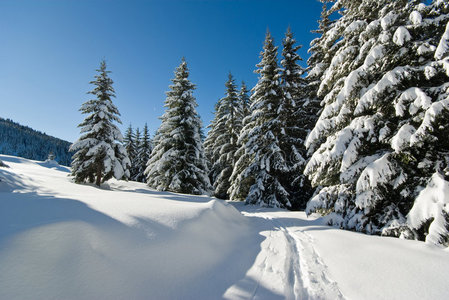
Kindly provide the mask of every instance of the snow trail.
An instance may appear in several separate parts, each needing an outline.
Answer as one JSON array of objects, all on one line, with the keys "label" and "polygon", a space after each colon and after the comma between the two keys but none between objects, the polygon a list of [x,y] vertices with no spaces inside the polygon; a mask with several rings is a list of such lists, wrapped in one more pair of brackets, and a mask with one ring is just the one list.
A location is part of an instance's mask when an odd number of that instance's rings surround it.
[{"label": "snow trail", "polygon": [[[336,283],[329,277],[327,267],[314,248],[312,237],[293,224],[286,224],[268,210],[246,206],[233,203],[240,212],[251,219],[254,227],[266,239],[260,244],[261,249],[252,268],[247,272],[246,277],[228,289],[224,296],[229,299],[265,299],[274,297],[268,294],[267,289],[286,299],[344,299]],[[254,286],[250,297],[242,297],[246,293],[236,292],[242,285],[241,281],[250,282],[252,277],[254,281]]]}]

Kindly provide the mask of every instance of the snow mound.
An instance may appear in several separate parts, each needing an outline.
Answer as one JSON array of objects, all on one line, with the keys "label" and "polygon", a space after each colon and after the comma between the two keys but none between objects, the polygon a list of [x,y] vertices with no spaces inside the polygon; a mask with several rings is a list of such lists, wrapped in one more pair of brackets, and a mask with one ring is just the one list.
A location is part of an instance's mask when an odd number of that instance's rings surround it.
[{"label": "snow mound", "polygon": [[160,192],[149,189],[146,185],[133,182],[111,181],[109,185],[99,188],[89,185],[74,184],[64,171],[48,168],[47,164],[19,158],[0,155],[0,159],[11,165],[8,169],[0,168],[0,233],[0,299],[178,299],[221,298],[233,279],[243,277],[248,266],[244,264],[228,265],[241,251],[240,246],[247,240],[248,229],[247,220],[232,206],[212,198]]}]

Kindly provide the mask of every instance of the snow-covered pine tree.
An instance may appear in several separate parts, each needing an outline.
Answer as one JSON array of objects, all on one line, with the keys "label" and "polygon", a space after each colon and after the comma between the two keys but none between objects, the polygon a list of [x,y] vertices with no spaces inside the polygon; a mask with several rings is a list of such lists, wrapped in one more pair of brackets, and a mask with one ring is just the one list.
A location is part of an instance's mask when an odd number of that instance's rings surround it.
[{"label": "snow-covered pine tree", "polygon": [[[328,8],[329,0],[320,0],[323,4],[323,8],[321,13],[321,17],[319,21],[319,28],[311,32],[321,35],[313,40],[312,41],[308,50],[310,56],[307,62],[308,67],[306,79],[307,83],[307,94],[309,98],[306,110],[309,114],[307,123],[310,124],[309,130],[312,130],[315,124],[321,109],[321,102],[324,98],[318,95],[318,91],[323,77],[326,70],[329,66],[333,56],[338,49],[341,43],[338,42],[338,38],[337,29],[335,25],[335,21],[330,21],[330,15],[335,12],[337,6],[332,6],[329,10]],[[310,156],[315,150],[314,146],[320,143],[318,141],[308,147],[308,156]]]},{"label": "snow-covered pine tree", "polygon": [[283,47],[281,64],[283,68],[281,76],[281,81],[283,92],[283,97],[278,112],[278,118],[281,129],[279,139],[281,148],[287,161],[287,165],[289,169],[283,177],[279,179],[284,187],[286,187],[290,195],[290,201],[292,205],[291,209],[304,209],[308,200],[312,195],[312,189],[309,180],[303,173],[304,168],[306,163],[307,153],[304,143],[308,133],[316,120],[313,115],[308,106],[310,103],[307,91],[307,81],[302,77],[305,71],[298,63],[301,59],[297,52],[302,47],[297,45],[289,26],[283,41]]},{"label": "snow-covered pine tree", "polygon": [[[285,155],[281,148],[280,139],[282,129],[278,117],[279,109],[282,101],[283,93],[280,82],[280,69],[277,62],[277,52],[278,48],[274,46],[273,38],[269,32],[267,33],[264,45],[264,50],[261,54],[262,61],[257,65],[258,69],[255,72],[259,74],[259,80],[253,90],[252,99],[252,111],[251,120],[244,128],[240,138],[248,139],[245,145],[245,153],[248,157],[249,165],[241,172],[233,183],[237,185],[247,184],[244,182],[251,183],[246,200],[247,203],[256,204],[273,207],[291,207],[288,189],[283,185],[282,180],[289,169]],[[237,186],[232,190],[238,190],[243,188]]]},{"label": "snow-covered pine tree", "polygon": [[[413,47],[418,55],[420,65],[414,68],[416,81],[413,82],[414,87],[405,91],[401,96],[400,101],[395,102],[396,114],[405,119],[402,126],[392,140],[396,153],[411,155],[411,162],[402,168],[415,175],[405,182],[413,196],[417,195],[412,208],[407,215],[407,225],[412,228],[417,238],[431,243],[449,246],[449,139],[449,70],[449,3],[445,1],[433,1],[430,6],[419,5],[410,15],[411,26],[410,30],[412,37],[418,36],[420,41]],[[404,127],[411,130],[411,136],[406,135],[401,142]],[[416,99],[412,102],[414,96],[413,91],[417,94]],[[425,186],[424,190],[415,187]]]},{"label": "snow-covered pine tree", "polygon": [[132,165],[132,163],[136,155],[136,139],[134,131],[131,124],[130,124],[125,132],[125,134],[123,140],[123,144],[127,152],[127,153]]},{"label": "snow-covered pine tree", "polygon": [[130,173],[130,179],[133,180],[136,174],[136,167],[137,145],[138,139],[137,141],[136,134],[133,129],[131,124],[130,124],[125,132],[125,134],[123,140],[123,144],[126,150],[131,164],[129,169]]},{"label": "snow-covered pine tree", "polygon": [[[142,137],[138,139],[138,144],[136,157],[136,161],[135,165],[136,169],[134,180],[140,182],[146,182],[146,178],[145,174],[146,165],[150,157],[152,150],[152,145],[148,128],[147,124],[144,125]],[[136,136],[137,138],[137,131]],[[140,131],[139,134],[140,136]]]},{"label": "snow-covered pine tree", "polygon": [[129,178],[129,170],[130,162],[125,149],[121,143],[123,139],[122,134],[114,122],[121,123],[119,118],[120,114],[117,108],[112,102],[112,97],[115,97],[115,92],[112,86],[113,82],[108,75],[111,72],[106,70],[106,62],[102,61],[95,77],[95,80],[90,82],[96,87],[89,94],[95,95],[95,99],[85,102],[81,107],[80,111],[87,116],[83,122],[78,125],[81,127],[81,137],[71,145],[70,150],[76,152],[73,156],[72,167],[72,175],[77,183],[86,182],[95,183],[97,186],[113,177],[117,179]]},{"label": "snow-covered pine tree", "polygon": [[[418,1],[355,1],[341,1],[335,4],[342,12],[342,17],[334,24],[334,34],[339,33],[336,42],[339,46],[323,76],[318,95],[323,97],[324,108],[314,129],[308,137],[306,145],[317,149],[305,169],[314,184],[324,186],[308,204],[307,212],[318,211],[328,214],[329,222],[342,227],[374,234],[399,235],[410,238],[416,237],[417,232],[409,230],[405,218],[423,184],[430,181],[433,173],[447,166],[447,148],[435,146],[439,134],[447,134],[446,127],[436,116],[445,117],[446,111],[448,73],[444,63],[437,56],[437,48],[445,31],[447,21],[447,4],[441,1],[435,1],[429,7]],[[438,11],[436,7],[445,7],[446,11]]]},{"label": "snow-covered pine tree", "polygon": [[239,93],[240,113],[242,124],[243,126],[243,120],[247,117],[251,115],[251,112],[250,107],[251,103],[248,89],[247,88],[246,83],[242,80],[241,87]]},{"label": "snow-covered pine tree", "polygon": [[246,144],[248,140],[247,129],[246,131],[242,130],[247,126],[251,119],[251,101],[246,84],[242,81],[239,97],[240,116],[242,125],[237,142],[238,146],[235,156],[237,159],[230,178],[229,179],[230,185],[228,192],[230,199],[235,200],[245,200],[246,196],[248,195],[249,189],[253,182],[253,179],[249,177],[242,177],[243,173],[249,165],[252,157],[252,155],[246,152]]},{"label": "snow-covered pine tree", "polygon": [[223,114],[223,109],[220,109],[222,99],[219,99],[214,107],[214,118],[208,126],[209,130],[206,137],[204,141],[204,149],[208,164],[210,182],[211,182],[213,186],[215,182],[221,171],[223,167],[218,162],[220,157],[219,148],[216,143],[217,138],[226,131],[225,123],[220,121],[226,117]]},{"label": "snow-covered pine tree", "polygon": [[[130,158],[131,163],[130,174],[130,178],[134,181],[138,181],[137,178],[139,174],[140,164],[139,166],[140,163],[138,155],[139,155],[139,151],[141,147],[140,142],[141,144],[141,136],[140,129],[137,127],[134,134],[134,155],[132,159]],[[146,163],[145,161],[145,165],[146,167]]]},{"label": "snow-covered pine tree", "polygon": [[155,145],[145,172],[148,185],[158,190],[162,190],[192,194],[206,194],[211,190],[205,156],[201,138],[201,121],[196,109],[197,103],[192,93],[195,87],[188,79],[189,73],[186,62],[183,58],[181,63],[175,72],[175,77],[172,81],[165,102],[166,111],[161,118],[162,123],[158,130],[154,139]]},{"label": "snow-covered pine tree", "polygon": [[210,157],[212,168],[217,175],[213,183],[215,196],[222,199],[229,199],[228,191],[230,184],[229,179],[236,161],[235,153],[238,148],[237,140],[242,126],[239,98],[236,86],[232,74],[229,74],[226,84],[226,95],[217,103],[215,117],[211,125],[211,129],[206,139],[205,144],[210,150],[206,152],[213,154]]}]

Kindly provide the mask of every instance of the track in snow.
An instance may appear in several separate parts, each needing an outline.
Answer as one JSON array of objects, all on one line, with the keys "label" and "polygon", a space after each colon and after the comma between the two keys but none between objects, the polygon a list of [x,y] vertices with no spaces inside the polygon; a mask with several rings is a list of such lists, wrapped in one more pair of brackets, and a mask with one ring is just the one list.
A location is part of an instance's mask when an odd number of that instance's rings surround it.
[{"label": "track in snow", "polygon": [[233,299],[270,299],[274,298],[297,299],[344,299],[336,283],[329,278],[327,267],[313,247],[313,238],[296,226],[287,225],[276,215],[267,210],[236,205],[242,213],[253,221],[255,229],[266,238],[260,245],[260,251],[253,265],[244,278],[228,289],[224,296]]}]

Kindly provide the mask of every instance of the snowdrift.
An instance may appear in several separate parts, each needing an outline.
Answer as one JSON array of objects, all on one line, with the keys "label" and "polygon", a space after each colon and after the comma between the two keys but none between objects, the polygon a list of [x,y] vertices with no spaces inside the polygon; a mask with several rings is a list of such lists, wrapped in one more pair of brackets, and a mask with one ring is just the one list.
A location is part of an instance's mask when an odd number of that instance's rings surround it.
[{"label": "snowdrift", "polygon": [[112,181],[100,189],[93,186],[73,184],[68,176],[67,169],[52,164],[36,162],[20,158],[0,155],[1,159],[11,167],[7,169],[0,169],[0,284],[1,299],[153,299],[197,299],[202,296],[220,298],[231,284],[229,274],[242,277],[248,266],[226,266],[228,261],[236,259],[248,233],[247,220],[235,209],[224,202],[209,198],[159,192],[148,189],[144,184]]}]

